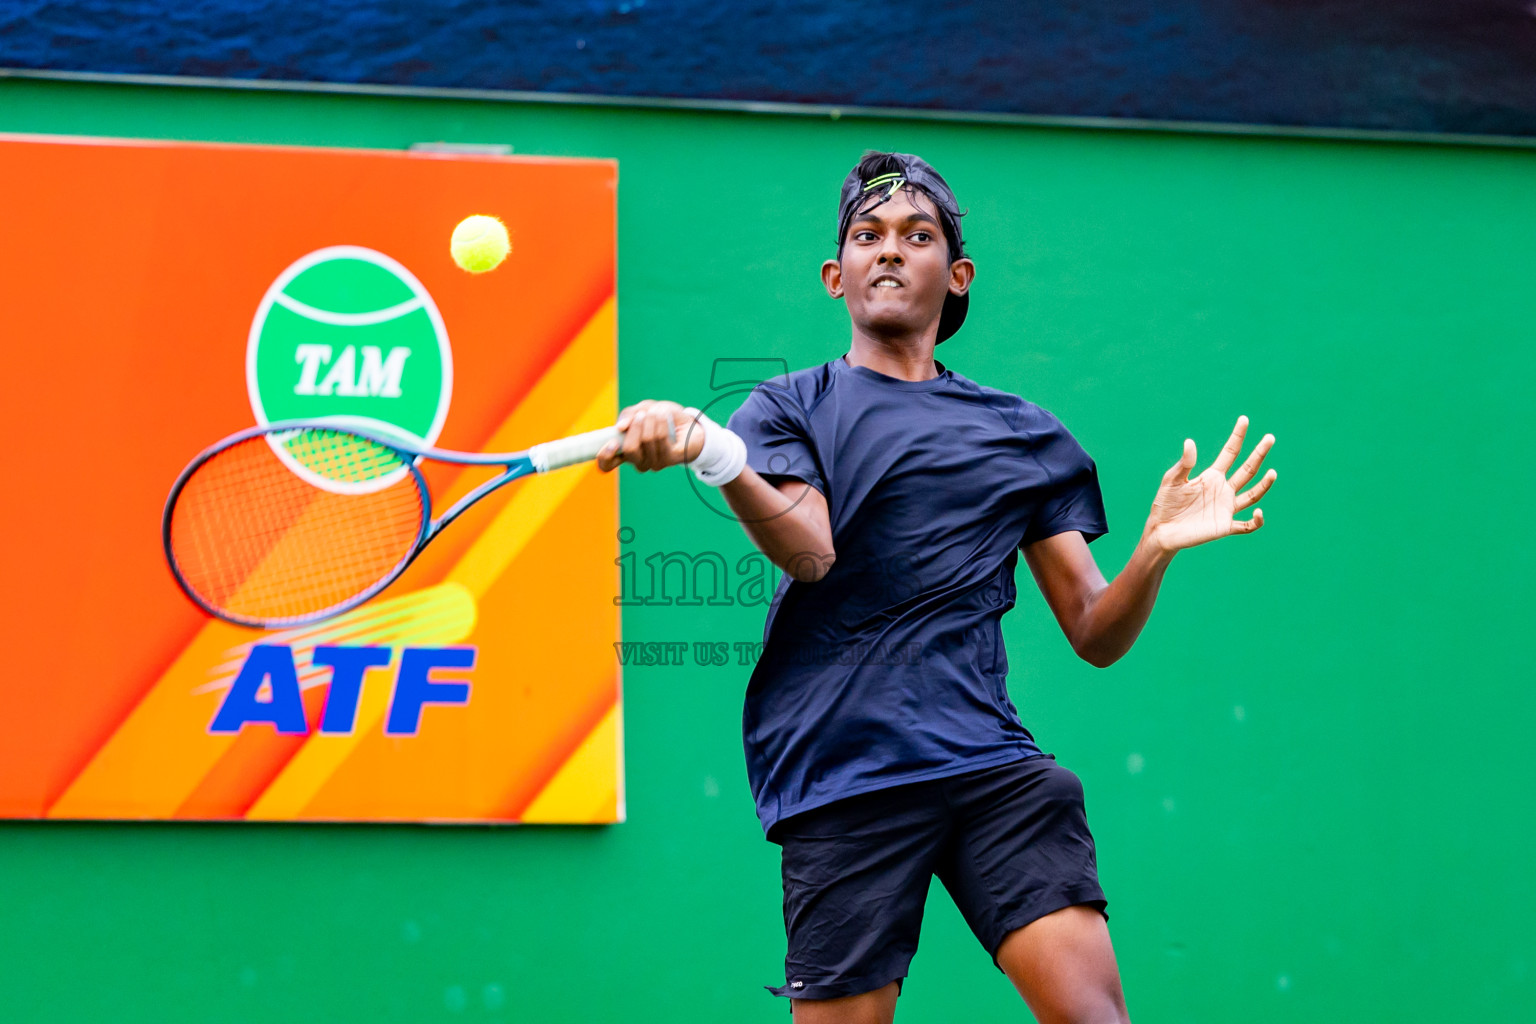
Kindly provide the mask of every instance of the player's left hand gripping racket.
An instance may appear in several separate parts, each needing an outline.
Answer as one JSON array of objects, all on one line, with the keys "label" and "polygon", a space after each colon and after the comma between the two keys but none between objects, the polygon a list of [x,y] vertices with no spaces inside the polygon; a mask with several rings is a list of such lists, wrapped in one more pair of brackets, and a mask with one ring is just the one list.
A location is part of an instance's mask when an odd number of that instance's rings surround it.
[{"label": "player's left hand gripping racket", "polygon": [[[441,450],[366,428],[316,420],[277,422],[236,432],[198,455],[177,478],[167,501],[162,524],[163,545],[176,582],[193,601],[210,614],[231,623],[264,629],[317,622],[357,607],[390,585],[444,528],[477,501],[515,479],[591,460],[608,441],[624,436],[615,426],[553,441],[516,453],[478,454]],[[416,462],[422,458],[466,465],[506,467],[434,519],[429,492]]]}]

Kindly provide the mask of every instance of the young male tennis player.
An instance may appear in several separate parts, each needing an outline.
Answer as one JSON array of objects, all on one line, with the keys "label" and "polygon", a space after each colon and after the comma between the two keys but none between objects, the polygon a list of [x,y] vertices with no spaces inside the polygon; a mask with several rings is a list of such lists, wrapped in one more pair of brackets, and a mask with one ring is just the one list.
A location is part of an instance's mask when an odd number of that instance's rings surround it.
[{"label": "young male tennis player", "polygon": [[747,690],[743,735],[751,786],[767,838],[781,846],[788,976],[773,992],[791,998],[796,1024],[889,1022],[915,949],[930,879],[937,874],[982,944],[1043,1024],[1128,1021],[1079,778],[1039,747],[1009,699],[1000,619],[1015,603],[1014,571],[1020,551],[1076,654],[1100,668],[1124,656],[1144,626],[1175,551],[1262,526],[1261,510],[1237,520],[1274,482],[1273,469],[1247,491],[1274,439],[1267,434],[1229,478],[1245,439],[1244,417],[1210,467],[1197,475],[1193,441],[1162,479],[1136,549],[1120,575],[1106,584],[1087,545],[1108,529],[1094,463],[1055,416],[1017,396],[975,383],[934,360],[934,347],[954,334],[965,318],[975,266],[964,254],[958,205],[943,178],[915,155],[870,152],[841,187],[837,257],[821,266],[826,293],[846,301],[853,333],[846,355],[758,386],[725,427],[673,402],[643,401],[621,412],[626,439],[598,456],[604,472],[626,462],[645,472],[687,462],[704,482],[718,487],[754,543],[785,572],[766,617],[765,645]]}]

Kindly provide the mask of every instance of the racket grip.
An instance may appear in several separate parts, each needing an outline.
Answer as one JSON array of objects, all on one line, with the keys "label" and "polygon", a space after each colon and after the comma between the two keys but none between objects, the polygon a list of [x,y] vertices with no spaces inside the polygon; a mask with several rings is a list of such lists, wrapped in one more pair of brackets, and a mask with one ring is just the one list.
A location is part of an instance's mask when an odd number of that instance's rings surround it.
[{"label": "racket grip", "polygon": [[[599,451],[611,440],[618,439],[622,445],[625,434],[623,430],[613,426],[533,446],[528,452],[529,458],[536,472],[543,473],[594,459]],[[678,439],[674,423],[669,419],[666,424],[670,441],[675,444]]]},{"label": "racket grip", "polygon": [[594,459],[603,446],[615,438],[622,439],[624,432],[612,426],[536,445],[527,451],[536,472],[542,473]]}]

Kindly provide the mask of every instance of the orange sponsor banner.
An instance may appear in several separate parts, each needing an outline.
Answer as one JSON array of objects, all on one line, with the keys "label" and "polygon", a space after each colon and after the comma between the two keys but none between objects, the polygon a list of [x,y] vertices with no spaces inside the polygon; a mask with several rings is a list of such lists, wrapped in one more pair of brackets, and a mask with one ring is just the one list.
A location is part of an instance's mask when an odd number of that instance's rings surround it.
[{"label": "orange sponsor banner", "polygon": [[[262,632],[210,619],[176,588],[160,544],[161,514],[170,485],[193,454],[251,424],[322,415],[362,416],[453,451],[507,451],[611,424],[616,416],[615,163],[600,161],[0,135],[0,422],[13,440],[3,526],[8,538],[0,695],[0,816],[13,818],[513,822],[610,822],[623,820],[621,683],[615,662],[617,479],[588,464],[518,480],[470,508],[390,587],[359,608],[314,625]],[[456,222],[479,212],[505,221],[513,252],[495,271],[471,276],[452,263],[448,243]],[[435,507],[442,509],[489,477],[489,470],[422,462]]]}]

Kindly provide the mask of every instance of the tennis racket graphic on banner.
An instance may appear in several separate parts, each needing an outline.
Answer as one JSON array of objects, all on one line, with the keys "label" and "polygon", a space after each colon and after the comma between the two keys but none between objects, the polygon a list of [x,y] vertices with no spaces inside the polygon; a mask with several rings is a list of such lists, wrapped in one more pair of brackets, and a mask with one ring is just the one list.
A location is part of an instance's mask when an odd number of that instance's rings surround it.
[{"label": "tennis racket graphic on banner", "polygon": [[[512,453],[465,453],[436,449],[390,433],[333,421],[280,421],[239,431],[200,453],[182,472],[171,489],[163,517],[162,539],[172,574],[188,597],[211,615],[233,624],[269,629],[317,622],[357,607],[390,585],[443,529],[476,502],[514,480],[591,460],[607,442],[624,435],[616,426],[576,435]],[[433,519],[430,493],[417,464],[420,459],[505,469]]]}]

